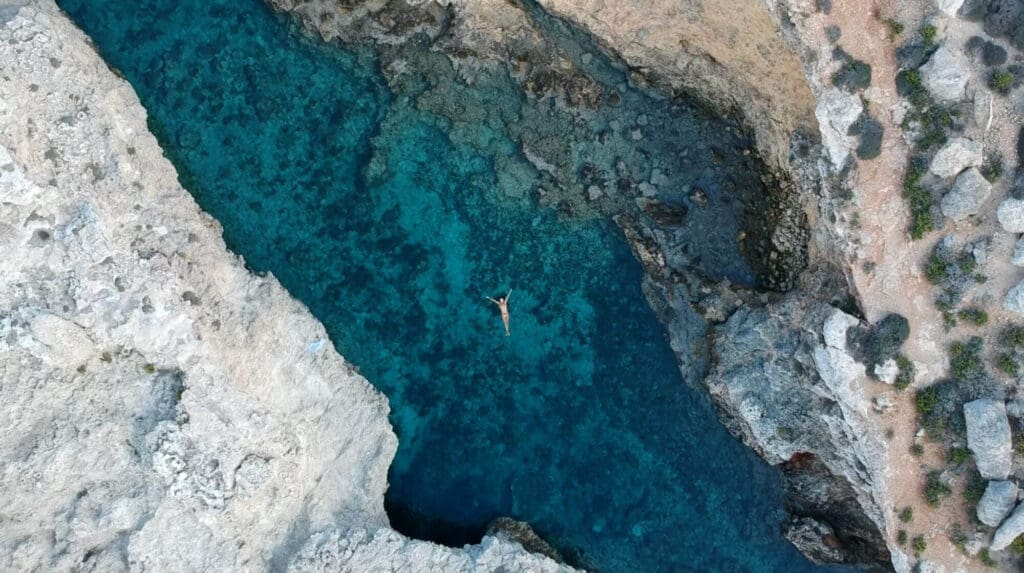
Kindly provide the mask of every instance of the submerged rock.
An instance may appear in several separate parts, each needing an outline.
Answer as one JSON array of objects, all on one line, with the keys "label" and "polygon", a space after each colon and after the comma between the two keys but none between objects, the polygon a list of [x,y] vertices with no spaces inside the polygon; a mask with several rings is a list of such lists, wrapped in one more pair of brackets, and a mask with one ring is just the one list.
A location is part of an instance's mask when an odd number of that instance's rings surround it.
[{"label": "submerged rock", "polygon": [[920,69],[921,77],[924,85],[936,99],[946,102],[953,102],[962,100],[965,96],[965,89],[970,76],[970,72],[958,56],[944,46],[940,46],[931,57]]},{"label": "submerged rock", "polygon": [[993,480],[988,483],[985,493],[979,502],[976,511],[979,521],[991,527],[997,527],[1016,505],[1018,493],[1018,486],[1011,481]]},{"label": "submerged rock", "polygon": [[940,208],[943,215],[955,221],[963,219],[969,216],[978,214],[982,206],[991,192],[991,185],[981,174],[977,169],[972,167],[958,176],[952,188],[943,197],[940,203]]},{"label": "submerged rock", "polygon": [[992,480],[1005,480],[1010,473],[1012,451],[1011,434],[1004,402],[990,399],[980,399],[964,404],[963,408],[966,426],[968,448],[973,452],[977,468],[982,477]]}]

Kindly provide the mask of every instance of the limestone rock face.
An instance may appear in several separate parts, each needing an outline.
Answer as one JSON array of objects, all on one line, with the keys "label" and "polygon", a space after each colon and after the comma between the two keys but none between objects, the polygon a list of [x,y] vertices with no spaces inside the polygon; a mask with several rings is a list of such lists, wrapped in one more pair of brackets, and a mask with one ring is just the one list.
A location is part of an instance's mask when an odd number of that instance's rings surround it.
[{"label": "limestone rock face", "polygon": [[983,160],[983,151],[982,144],[963,137],[957,137],[946,143],[935,155],[928,169],[934,174],[940,177],[953,177],[969,167],[979,167]]},{"label": "limestone rock face", "polygon": [[[440,563],[454,570],[556,571],[563,567],[508,540],[486,537],[481,545],[457,550],[404,538],[390,529],[383,505],[388,467],[398,443],[387,421],[387,400],[337,355],[322,326],[271,277],[255,277],[225,247],[218,224],[198,209],[146,127],[146,114],[131,88],[110,70],[51,0],[37,0],[0,9],[0,250],[0,427],[0,570],[283,570],[291,563],[296,569],[427,570]],[[328,536],[343,540],[347,551],[318,558],[305,550]]]},{"label": "limestone rock face", "polygon": [[[838,538],[852,541],[837,549],[843,554],[840,561],[875,563],[886,569],[891,558],[879,532],[885,521],[878,501],[884,498],[884,444],[870,420],[872,405],[858,382],[865,379],[864,367],[847,352],[846,331],[860,321],[825,304],[809,305],[802,301],[764,308],[740,308],[715,333],[716,362],[705,381],[727,428],[771,463],[780,465],[786,478],[791,512],[833,529]],[[791,538],[808,542],[821,527],[804,525],[791,532]]]},{"label": "limestone rock face", "polygon": [[990,548],[995,551],[999,551],[1004,549],[1010,545],[1016,538],[1024,533],[1024,503],[1020,503],[1010,516],[995,532]]},{"label": "limestone rock face", "polygon": [[936,5],[939,10],[948,16],[955,17],[962,6],[965,0],[936,0]]},{"label": "limestone rock face", "polygon": [[815,111],[821,130],[823,144],[834,167],[838,169],[842,167],[856,144],[856,138],[848,135],[849,128],[856,122],[863,112],[863,106],[859,97],[835,88],[830,88],[823,93],[819,99]]},{"label": "limestone rock face", "polygon": [[1013,509],[1017,502],[1018,488],[1016,484],[1010,481],[1001,481],[993,480],[988,483],[984,494],[977,507],[977,515],[980,522],[992,527],[997,527]]},{"label": "limestone rock face", "polygon": [[951,188],[943,197],[940,203],[941,212],[947,217],[956,221],[978,213],[991,192],[992,186],[977,169],[972,167],[959,175]]},{"label": "limestone rock face", "polygon": [[981,399],[963,404],[966,426],[968,448],[973,452],[978,470],[982,477],[992,480],[1005,480],[1010,473],[1012,449],[1010,428],[1004,402],[990,399]]},{"label": "limestone rock face", "polygon": [[1024,233],[1024,200],[1013,198],[1006,198],[999,206],[997,210],[997,219],[1004,230],[1011,233]]},{"label": "limestone rock face", "polygon": [[945,46],[941,46],[920,69],[922,80],[925,86],[932,95],[940,101],[953,102],[964,99],[966,86],[970,76],[969,71],[961,59]]}]

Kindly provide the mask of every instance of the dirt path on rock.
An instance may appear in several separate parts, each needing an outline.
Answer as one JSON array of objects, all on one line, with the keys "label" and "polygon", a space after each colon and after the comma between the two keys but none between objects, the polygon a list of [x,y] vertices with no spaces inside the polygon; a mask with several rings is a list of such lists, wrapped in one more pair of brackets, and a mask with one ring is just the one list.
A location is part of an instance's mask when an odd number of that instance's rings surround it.
[{"label": "dirt path on rock", "polygon": [[[888,497],[886,506],[890,546],[894,546],[899,529],[906,530],[908,540],[923,534],[928,546],[922,557],[951,570],[985,570],[978,561],[966,557],[950,541],[947,528],[954,523],[967,524],[960,483],[938,509],[928,506],[922,494],[925,476],[930,470],[946,467],[946,453],[941,447],[924,441],[925,454],[917,458],[910,453],[918,427],[912,389],[926,385],[946,374],[945,332],[943,318],[933,303],[933,288],[923,276],[922,267],[938,237],[935,233],[913,242],[907,233],[909,213],[902,196],[902,181],[908,150],[899,127],[893,122],[892,113],[899,101],[895,85],[896,67],[895,48],[900,39],[890,39],[888,27],[874,14],[894,15],[894,2],[880,1],[872,2],[838,2],[826,20],[843,31],[838,44],[852,56],[872,65],[872,87],[864,93],[870,113],[884,126],[882,154],[874,160],[858,162],[853,199],[859,224],[848,224],[853,244],[851,262],[854,288],[868,319],[871,323],[894,311],[909,319],[912,334],[902,350],[916,365],[917,375],[912,388],[896,394],[894,409],[879,415],[878,423],[893,431],[889,440],[886,485]],[[896,515],[904,507],[912,507],[914,520],[904,525]],[[875,383],[866,385],[874,395],[890,391],[887,386]],[[920,21],[920,14],[899,14],[901,22]],[[908,541],[904,551],[912,554]]]}]

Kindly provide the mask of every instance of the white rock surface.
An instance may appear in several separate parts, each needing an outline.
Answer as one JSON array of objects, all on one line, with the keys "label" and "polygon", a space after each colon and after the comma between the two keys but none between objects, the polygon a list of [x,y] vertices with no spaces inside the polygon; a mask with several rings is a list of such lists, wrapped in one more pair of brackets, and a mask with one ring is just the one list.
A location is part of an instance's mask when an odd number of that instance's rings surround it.
[{"label": "white rock surface", "polygon": [[863,105],[859,97],[835,88],[831,88],[822,93],[819,99],[815,110],[815,114],[819,122],[823,144],[834,167],[839,170],[846,161],[856,143],[856,138],[848,135],[849,129],[858,119],[863,111]]},{"label": "white rock surface", "polygon": [[1004,200],[999,206],[997,210],[997,219],[1004,230],[1011,233],[1024,233],[1024,200],[1013,198],[1011,197]]},{"label": "white rock surface", "polygon": [[977,506],[977,514],[979,521],[991,527],[997,527],[1016,505],[1018,493],[1018,486],[1011,481],[999,480],[993,480],[988,483],[985,493]]},{"label": "white rock surface", "polygon": [[991,92],[980,88],[975,91],[973,100],[974,104],[973,113],[974,119],[977,124],[984,133],[990,129],[993,117],[993,97]]},{"label": "white rock surface", "polygon": [[1010,473],[1012,449],[1010,429],[1004,402],[990,399],[981,399],[965,403],[963,407],[966,425],[968,448],[973,452],[977,468],[982,477],[992,480],[1005,480]]},{"label": "white rock surface", "polygon": [[407,539],[390,530],[383,506],[388,467],[396,448],[385,399],[337,355],[322,326],[271,277],[254,277],[224,246],[218,224],[198,209],[146,127],[145,113],[131,88],[113,74],[51,0],[0,8],[0,250],[0,527],[0,570],[187,571],[299,570],[412,571],[557,571],[561,566],[504,539],[486,537],[480,545],[458,550]]},{"label": "white rock surface", "polygon": [[955,176],[968,167],[980,167],[983,160],[983,147],[981,143],[962,137],[956,137],[947,142],[935,155],[929,167],[930,172],[940,177],[946,178]]},{"label": "white rock surface", "polygon": [[875,366],[875,376],[882,382],[888,384],[893,384],[898,376],[899,372],[899,367],[895,360],[890,358],[881,364]]},{"label": "white rock surface", "polygon": [[955,17],[962,6],[965,0],[936,0],[936,5],[939,10],[948,16]]},{"label": "white rock surface", "polygon": [[997,530],[994,535],[990,548],[994,551],[1001,551],[1010,545],[1016,538],[1024,533],[1024,503],[1020,503],[1010,516]]},{"label": "white rock surface", "polygon": [[959,175],[951,188],[943,197],[940,203],[940,208],[943,215],[955,221],[961,220],[969,216],[978,214],[982,206],[991,193],[992,186],[981,174],[977,169],[972,167]]},{"label": "white rock surface", "polygon": [[965,89],[970,76],[969,71],[959,56],[944,46],[940,46],[932,56],[920,69],[923,84],[936,99],[947,102],[961,101],[965,96]]}]

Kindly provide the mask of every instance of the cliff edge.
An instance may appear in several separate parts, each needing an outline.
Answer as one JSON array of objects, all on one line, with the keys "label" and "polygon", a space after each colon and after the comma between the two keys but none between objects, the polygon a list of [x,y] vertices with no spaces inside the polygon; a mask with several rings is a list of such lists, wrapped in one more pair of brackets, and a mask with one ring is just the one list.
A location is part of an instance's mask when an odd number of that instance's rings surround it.
[{"label": "cliff edge", "polygon": [[196,206],[146,127],[146,114],[130,86],[107,67],[82,34],[50,0],[0,3],[0,247],[0,514],[0,568],[7,570],[54,569],[117,570],[376,569],[476,571],[491,570],[570,571],[563,565],[531,553],[502,533],[460,550],[408,539],[390,530],[383,506],[388,467],[398,444],[387,420],[387,400],[337,354],[320,324],[270,276],[255,276],[224,246],[219,225]]}]

